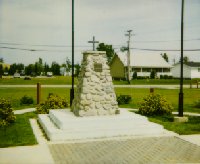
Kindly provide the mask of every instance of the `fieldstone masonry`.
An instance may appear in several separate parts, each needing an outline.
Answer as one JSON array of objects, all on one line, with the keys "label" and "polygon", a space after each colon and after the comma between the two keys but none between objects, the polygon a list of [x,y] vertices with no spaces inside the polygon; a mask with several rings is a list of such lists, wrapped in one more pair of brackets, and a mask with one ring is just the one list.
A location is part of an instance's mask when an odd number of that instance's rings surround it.
[{"label": "fieldstone masonry", "polygon": [[81,71],[79,75],[77,87],[75,93],[75,97],[73,101],[72,108],[72,110],[76,116],[84,116],[107,115],[119,114],[118,104],[116,100],[116,96],[114,90],[114,88],[112,82],[112,78],[110,74],[110,69],[108,65],[107,64],[106,52],[102,51],[87,51],[83,53],[83,59],[82,64]]}]

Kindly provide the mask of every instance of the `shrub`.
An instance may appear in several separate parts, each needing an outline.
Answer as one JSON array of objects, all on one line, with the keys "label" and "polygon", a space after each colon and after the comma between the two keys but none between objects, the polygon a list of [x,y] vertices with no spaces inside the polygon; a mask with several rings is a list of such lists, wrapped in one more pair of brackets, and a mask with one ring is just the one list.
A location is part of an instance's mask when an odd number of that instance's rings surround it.
[{"label": "shrub", "polygon": [[195,104],[194,107],[199,108],[200,108],[200,99],[198,100],[193,104]]},{"label": "shrub", "polygon": [[7,126],[15,121],[16,118],[13,112],[10,101],[7,100],[3,98],[0,98],[0,127],[4,127]]},{"label": "shrub", "polygon": [[49,95],[46,101],[45,102],[40,104],[39,107],[35,108],[37,109],[37,113],[40,114],[45,114],[49,113],[49,109],[62,109],[68,107],[68,103],[67,103],[66,99],[62,98],[55,94],[51,94],[53,93],[49,94]]},{"label": "shrub", "polygon": [[144,100],[140,103],[139,110],[138,112],[143,115],[149,116],[154,115],[158,115],[171,114],[173,109],[173,107],[168,103],[164,97],[158,94],[151,94],[146,97],[142,99]]},{"label": "shrub", "polygon": [[29,96],[25,95],[20,99],[20,103],[21,105],[23,104],[30,105],[28,104],[33,104],[33,102],[34,102],[32,97],[27,97]]},{"label": "shrub", "polygon": [[133,79],[137,79],[137,73],[136,70],[133,74],[133,78],[132,76]]},{"label": "shrub", "polygon": [[124,104],[129,104],[132,99],[130,95],[119,95],[121,96],[117,96],[117,101],[119,105]]},{"label": "shrub", "polygon": [[31,80],[31,78],[29,77],[25,77],[24,80]]},{"label": "shrub", "polygon": [[152,71],[150,75],[150,79],[155,79],[156,75],[156,72],[154,71]]}]

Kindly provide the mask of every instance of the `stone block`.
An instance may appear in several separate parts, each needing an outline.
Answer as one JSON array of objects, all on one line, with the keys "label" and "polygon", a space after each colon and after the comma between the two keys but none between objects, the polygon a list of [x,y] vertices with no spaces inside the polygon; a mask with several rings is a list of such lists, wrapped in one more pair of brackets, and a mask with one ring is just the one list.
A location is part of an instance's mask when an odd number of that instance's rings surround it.
[{"label": "stone block", "polygon": [[182,123],[183,122],[188,122],[188,117],[174,117],[174,122]]}]

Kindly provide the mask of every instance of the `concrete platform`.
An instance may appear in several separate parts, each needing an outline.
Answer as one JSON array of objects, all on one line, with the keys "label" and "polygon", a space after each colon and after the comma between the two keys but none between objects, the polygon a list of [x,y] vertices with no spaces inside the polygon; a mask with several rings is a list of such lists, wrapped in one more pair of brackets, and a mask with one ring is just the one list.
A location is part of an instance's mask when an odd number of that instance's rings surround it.
[{"label": "concrete platform", "polygon": [[81,117],[77,117],[72,114],[68,108],[63,110],[51,110],[49,114],[50,115],[42,114],[39,115],[39,121],[47,136],[51,141],[81,140],[86,139],[106,138],[110,137],[127,136],[168,136],[175,135],[175,133],[167,131],[162,126],[148,121],[146,117],[133,113],[123,109],[121,109],[121,113],[119,115],[107,116],[95,116]]}]

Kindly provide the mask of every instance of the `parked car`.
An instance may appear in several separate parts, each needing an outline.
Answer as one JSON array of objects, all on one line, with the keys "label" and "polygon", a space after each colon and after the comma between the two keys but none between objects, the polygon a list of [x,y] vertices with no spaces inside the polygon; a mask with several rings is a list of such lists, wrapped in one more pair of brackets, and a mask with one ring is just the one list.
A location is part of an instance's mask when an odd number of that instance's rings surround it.
[{"label": "parked car", "polygon": [[16,73],[12,76],[15,78],[20,78],[20,74],[18,73]]}]

